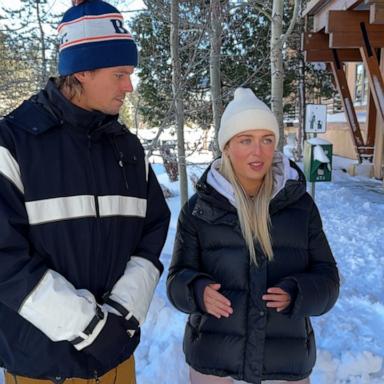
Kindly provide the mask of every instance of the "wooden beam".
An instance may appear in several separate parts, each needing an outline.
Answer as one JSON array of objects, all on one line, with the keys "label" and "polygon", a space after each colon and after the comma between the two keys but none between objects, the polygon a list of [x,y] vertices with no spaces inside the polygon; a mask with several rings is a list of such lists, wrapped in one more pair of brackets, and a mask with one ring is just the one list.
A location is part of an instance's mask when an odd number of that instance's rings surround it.
[{"label": "wooden beam", "polygon": [[380,4],[374,3],[370,5],[370,17],[369,22],[373,24],[384,24],[384,4]]},{"label": "wooden beam", "polygon": [[[331,49],[326,50],[310,50],[304,51],[305,57],[305,61],[310,62],[333,62],[333,54]],[[338,50],[340,62],[362,62],[362,58],[360,53],[358,49],[342,49]]]},{"label": "wooden beam", "polygon": [[[332,10],[328,12],[328,19],[325,28],[325,33],[340,32],[360,32],[360,23],[363,22],[367,24],[369,23],[369,11],[357,11],[353,10],[349,11],[337,10],[338,11]],[[372,25],[373,30],[369,32],[375,31],[375,27],[379,31],[383,28],[379,25]]]},{"label": "wooden beam", "polygon": [[[374,176],[377,178],[383,178],[384,176],[384,122],[378,114],[377,119],[376,132],[373,163],[374,165]],[[380,67],[381,73],[384,73],[384,49],[381,49],[380,60]]]},{"label": "wooden beam", "polygon": [[368,114],[367,119],[367,136],[366,143],[367,147],[372,147],[372,151],[374,146],[375,140],[375,136],[377,120],[377,111],[374,100],[372,96],[372,94],[369,89],[369,96],[367,110]]},{"label": "wooden beam", "polygon": [[325,28],[327,24],[328,20],[328,12],[331,10],[349,10],[354,8],[364,0],[333,0],[327,2],[323,1],[324,6],[317,10],[312,13],[310,11],[308,14],[313,16],[313,28],[315,32],[317,32]]},{"label": "wooden beam", "polygon": [[370,11],[354,11],[330,11],[328,15],[328,22],[325,28],[325,33],[340,32],[346,33],[353,32],[358,32],[360,29],[360,23],[364,22],[368,31],[370,34],[374,32],[384,33],[384,25],[378,23],[374,24],[370,24]]},{"label": "wooden beam", "polygon": [[[302,48],[305,53],[305,60],[309,62],[329,62],[333,61],[333,54],[331,49],[329,49],[329,35],[322,32],[312,33],[313,32],[303,34],[302,43],[303,41]],[[338,51],[339,57],[342,62],[361,62],[362,60],[360,53],[358,49],[340,49]]]},{"label": "wooden beam", "polygon": [[377,57],[375,52],[371,44],[371,40],[365,25],[363,22],[361,25],[361,30],[364,43],[360,50],[363,60],[364,65],[368,75],[370,90],[372,96],[374,100],[377,111],[381,116],[384,121],[384,82]]},{"label": "wooden beam", "polygon": [[[364,43],[363,38],[361,32],[351,32],[345,31],[347,32],[343,32],[331,33],[329,35],[329,44],[330,48],[336,48],[334,49],[343,48],[358,48],[362,47]],[[379,48],[384,47],[384,32],[373,32],[369,34],[369,38],[372,48]]]},{"label": "wooden beam", "polygon": [[333,50],[334,54],[334,59],[331,63],[332,70],[336,83],[338,89],[341,96],[341,99],[347,119],[351,132],[352,139],[359,162],[361,162],[361,155],[365,153],[364,142],[357,117],[352,100],[348,86],[346,76],[342,64],[339,59],[337,52],[337,50]]},{"label": "wooden beam", "polygon": [[305,50],[328,50],[329,48],[329,35],[322,32],[312,33],[314,32],[306,32],[303,34],[303,38],[302,40],[303,44],[302,49]]}]

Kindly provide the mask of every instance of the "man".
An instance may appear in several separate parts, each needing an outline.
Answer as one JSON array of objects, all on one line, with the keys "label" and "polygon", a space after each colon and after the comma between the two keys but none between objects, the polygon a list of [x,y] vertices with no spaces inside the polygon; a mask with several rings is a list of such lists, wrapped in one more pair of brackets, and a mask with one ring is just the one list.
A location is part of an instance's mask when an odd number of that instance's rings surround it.
[{"label": "man", "polygon": [[58,29],[61,40],[59,60],[59,78],[49,80],[46,88],[9,114],[0,124],[0,360],[5,369],[5,384],[71,383],[75,384],[96,383],[134,384],[135,380],[133,353],[140,340],[140,328],[145,318],[157,283],[163,268],[159,256],[166,237],[169,221],[169,211],[154,173],[145,160],[144,152],[137,138],[116,120],[126,94],[132,92],[131,76],[137,63],[137,47],[123,24],[123,18],[117,9],[99,0],[90,0],[68,9]]}]

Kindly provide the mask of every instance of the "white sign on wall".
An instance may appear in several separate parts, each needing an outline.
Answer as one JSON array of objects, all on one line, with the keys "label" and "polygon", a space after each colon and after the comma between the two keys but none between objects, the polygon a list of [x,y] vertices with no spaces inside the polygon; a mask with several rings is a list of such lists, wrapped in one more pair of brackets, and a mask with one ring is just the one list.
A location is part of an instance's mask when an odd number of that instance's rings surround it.
[{"label": "white sign on wall", "polygon": [[326,133],[326,117],[327,115],[326,106],[321,104],[306,104],[306,109],[305,132],[310,133]]}]

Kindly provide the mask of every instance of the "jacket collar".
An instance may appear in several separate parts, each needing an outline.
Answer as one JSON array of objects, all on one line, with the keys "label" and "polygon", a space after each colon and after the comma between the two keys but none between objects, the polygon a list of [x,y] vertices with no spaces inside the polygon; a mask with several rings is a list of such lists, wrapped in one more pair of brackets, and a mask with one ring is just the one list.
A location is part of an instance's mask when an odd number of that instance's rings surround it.
[{"label": "jacket collar", "polygon": [[48,82],[43,92],[40,92],[38,101],[40,101],[45,107],[49,106],[53,112],[61,121],[78,130],[89,132],[106,130],[108,134],[115,125],[117,123],[118,115],[107,115],[98,111],[88,111],[75,105],[64,96],[55,85],[53,77]]},{"label": "jacket collar", "polygon": [[[281,152],[276,152],[272,164],[273,170],[274,184],[273,193],[270,205],[270,213],[271,215],[297,200],[306,192],[306,181],[303,173],[297,165],[286,157]],[[215,207],[228,211],[235,211],[235,204],[233,188],[229,182],[220,174],[219,170],[221,159],[215,159],[201,177],[196,186],[198,196]]]},{"label": "jacket collar", "polygon": [[[8,121],[15,125],[36,135],[43,133],[55,127],[60,126],[68,127],[81,133],[91,134],[93,139],[98,139],[103,133],[115,135],[126,133],[126,128],[117,122],[118,115],[109,115],[96,111],[87,111],[71,103],[58,89],[55,84],[53,78],[51,78],[44,89],[30,99],[24,102],[7,117]],[[25,116],[30,116],[26,122]]]}]

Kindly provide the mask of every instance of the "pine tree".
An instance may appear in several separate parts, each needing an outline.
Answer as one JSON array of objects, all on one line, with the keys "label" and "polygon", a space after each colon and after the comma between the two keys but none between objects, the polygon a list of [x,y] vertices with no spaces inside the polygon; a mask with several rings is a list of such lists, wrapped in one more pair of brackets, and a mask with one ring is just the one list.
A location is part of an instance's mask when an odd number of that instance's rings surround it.
[{"label": "pine tree", "polygon": [[[221,94],[225,105],[232,97],[234,88],[241,86],[251,86],[260,97],[268,102],[270,93],[269,28],[269,22],[265,15],[246,1],[239,6],[227,1],[221,1],[223,15],[222,42],[220,62]],[[170,13],[170,4],[168,0],[147,1],[148,10],[137,15],[132,21],[130,26],[140,49],[139,76],[140,80],[139,91],[142,100],[140,110],[145,120],[153,126],[168,125],[174,121],[172,110],[171,68],[169,40]],[[183,98],[185,106],[185,119],[187,123],[194,123],[203,128],[209,128],[212,123],[212,108],[210,94],[209,54],[210,50],[209,30],[211,22],[210,17],[209,1],[182,1],[180,5],[180,55],[183,79]]]},{"label": "pine tree", "polygon": [[[24,77],[29,79],[19,84],[19,92],[25,95],[33,93],[44,86],[49,76],[56,73],[56,60],[58,44],[56,29],[61,16],[52,14],[51,9],[51,4],[46,0],[20,0],[20,7],[16,9],[8,8],[3,5],[1,8],[4,18],[2,32],[7,37],[6,42],[7,47],[12,53],[12,60],[15,65],[14,69],[16,78]],[[13,99],[14,95],[10,93],[9,98]]]}]

